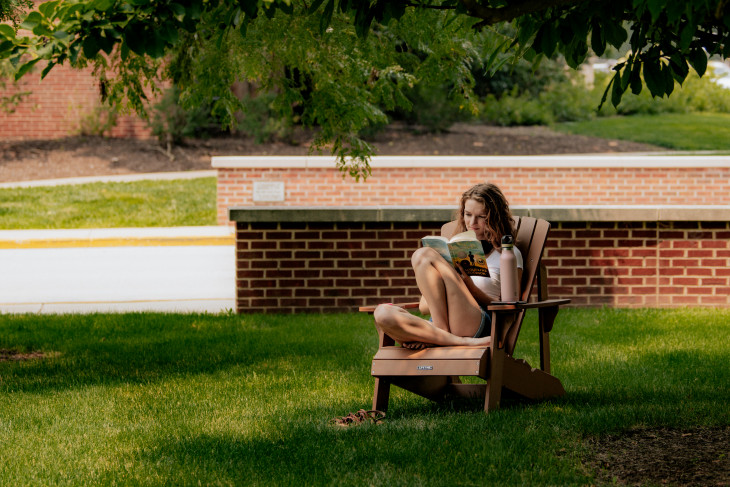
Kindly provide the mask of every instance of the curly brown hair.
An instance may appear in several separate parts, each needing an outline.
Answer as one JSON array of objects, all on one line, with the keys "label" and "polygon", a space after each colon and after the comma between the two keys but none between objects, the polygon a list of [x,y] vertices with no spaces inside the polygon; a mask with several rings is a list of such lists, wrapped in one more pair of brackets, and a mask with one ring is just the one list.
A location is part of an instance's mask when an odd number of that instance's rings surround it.
[{"label": "curly brown hair", "polygon": [[514,236],[515,231],[513,219],[507,200],[501,191],[495,184],[489,183],[482,183],[474,186],[464,192],[461,198],[460,206],[457,217],[457,231],[461,232],[466,231],[466,226],[464,218],[465,203],[469,200],[474,200],[484,205],[486,213],[486,232],[487,240],[496,248],[501,248],[501,241],[503,236],[509,234]]}]

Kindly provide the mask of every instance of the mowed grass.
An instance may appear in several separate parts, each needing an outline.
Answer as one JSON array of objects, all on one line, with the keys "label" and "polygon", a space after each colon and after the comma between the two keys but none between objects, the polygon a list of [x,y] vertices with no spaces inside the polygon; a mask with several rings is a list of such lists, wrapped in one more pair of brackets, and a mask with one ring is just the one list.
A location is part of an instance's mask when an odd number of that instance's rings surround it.
[{"label": "mowed grass", "polygon": [[668,114],[622,116],[599,118],[589,121],[564,123],[553,126],[556,130],[567,133],[647,143],[675,150],[690,151],[730,151],[730,114],[714,113],[690,113],[684,114]]},{"label": "mowed grass", "polygon": [[133,182],[103,183],[23,188],[0,188],[0,229],[59,229],[141,227],[194,226],[216,225],[216,178],[207,178],[172,180],[149,180]]},{"label": "mowed grass", "polygon": [[[507,402],[501,410],[485,415],[480,404],[466,401],[437,404],[393,388],[389,413],[383,425],[364,424],[344,429],[330,424],[329,419],[370,406],[373,382],[369,364],[377,345],[371,316],[357,314],[280,316],[276,315],[114,314],[50,316],[0,315],[0,348],[57,353],[43,360],[0,363],[0,485],[584,485],[594,483],[593,472],[583,466],[590,437],[641,427],[729,426],[730,310],[690,309],[667,310],[563,309],[552,334],[553,373],[562,380],[568,394],[563,398],[537,403]],[[529,314],[515,355],[537,364],[536,316]]]}]

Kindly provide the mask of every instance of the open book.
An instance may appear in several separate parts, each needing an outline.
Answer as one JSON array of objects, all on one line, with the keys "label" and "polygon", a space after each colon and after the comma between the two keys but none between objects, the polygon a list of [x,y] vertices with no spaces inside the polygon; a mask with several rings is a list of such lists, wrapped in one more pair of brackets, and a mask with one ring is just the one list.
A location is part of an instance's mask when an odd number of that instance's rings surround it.
[{"label": "open book", "polygon": [[485,276],[489,276],[486,259],[481,242],[477,239],[474,231],[466,231],[453,236],[450,240],[440,236],[428,236],[422,238],[422,246],[433,248],[457,269],[457,263],[460,263],[468,275]]}]

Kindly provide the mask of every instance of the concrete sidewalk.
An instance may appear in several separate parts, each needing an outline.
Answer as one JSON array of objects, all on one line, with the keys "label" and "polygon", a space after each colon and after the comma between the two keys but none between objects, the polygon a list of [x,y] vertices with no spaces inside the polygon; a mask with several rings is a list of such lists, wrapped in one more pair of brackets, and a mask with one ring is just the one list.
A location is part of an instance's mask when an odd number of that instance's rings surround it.
[{"label": "concrete sidewalk", "polygon": [[48,186],[55,186],[85,184],[101,182],[129,182],[145,180],[168,180],[193,179],[217,176],[217,170],[206,170],[204,171],[162,172],[118,175],[98,176],[68,178],[26,181],[8,182],[0,183],[0,189],[7,188],[24,188]]},{"label": "concrete sidewalk", "polygon": [[61,230],[0,230],[0,312],[67,313],[73,312],[144,311],[221,312],[235,307],[234,227],[209,227],[140,228]]}]

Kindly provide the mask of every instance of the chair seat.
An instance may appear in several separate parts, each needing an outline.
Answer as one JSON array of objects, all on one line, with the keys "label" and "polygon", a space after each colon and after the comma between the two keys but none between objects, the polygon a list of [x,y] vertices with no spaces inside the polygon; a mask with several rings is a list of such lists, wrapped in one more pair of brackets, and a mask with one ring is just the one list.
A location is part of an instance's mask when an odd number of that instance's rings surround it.
[{"label": "chair seat", "polygon": [[392,346],[380,348],[373,358],[371,375],[380,377],[397,376],[434,376],[445,375],[478,376],[485,377],[488,369],[489,353],[490,347],[468,347],[464,346],[452,347],[435,347],[418,350],[412,350],[401,347]]}]

